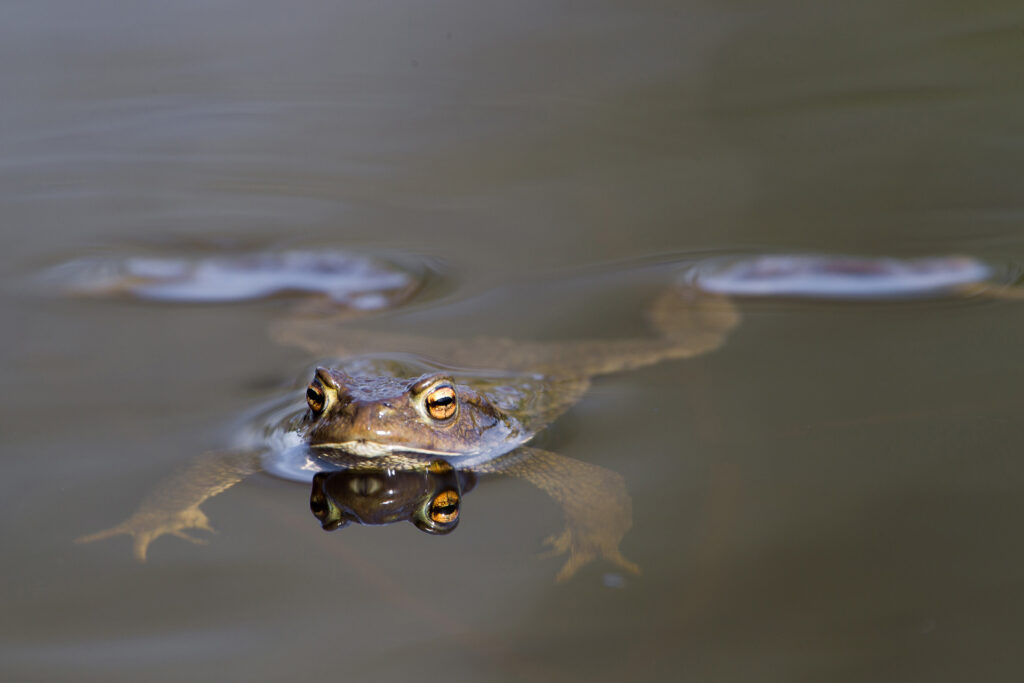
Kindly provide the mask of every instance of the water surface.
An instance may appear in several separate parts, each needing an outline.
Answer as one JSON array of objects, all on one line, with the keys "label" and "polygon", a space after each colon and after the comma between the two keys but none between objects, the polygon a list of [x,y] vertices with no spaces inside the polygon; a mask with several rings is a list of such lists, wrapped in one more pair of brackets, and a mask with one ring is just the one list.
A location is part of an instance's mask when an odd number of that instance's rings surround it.
[{"label": "water surface", "polygon": [[63,298],[35,290],[32,275],[67,260],[197,245],[239,253],[266,248],[393,250],[444,265],[445,282],[401,308],[360,322],[378,329],[548,339],[645,334],[642,309],[673,261],[708,253],[791,250],[908,257],[962,253],[996,264],[1022,263],[1024,13],[1015,3],[869,2],[833,9],[791,2],[573,4],[190,2],[52,1],[8,3],[0,12],[0,175],[2,310],[3,593],[0,660],[10,680],[277,680],[300,677],[480,680],[1019,680],[1018,640],[1024,605],[1019,340],[1024,337],[1024,306],[979,298],[916,302],[746,302],[742,327],[714,354],[603,379],[543,437],[543,446],[620,472],[634,497],[634,524],[622,551],[645,570],[637,579],[596,564],[565,585],[553,582],[560,560],[537,558],[541,539],[560,526],[557,507],[521,481],[488,480],[467,495],[458,531],[436,539],[405,525],[324,532],[308,510],[308,488],[266,476],[254,477],[204,507],[219,532],[206,547],[161,538],[144,565],[134,562],[125,538],[80,547],[71,540],[124,519],[150,487],[196,454],[223,443],[240,415],[300,383],[316,359],[270,342],[265,330],[288,312],[288,301],[192,306]]}]

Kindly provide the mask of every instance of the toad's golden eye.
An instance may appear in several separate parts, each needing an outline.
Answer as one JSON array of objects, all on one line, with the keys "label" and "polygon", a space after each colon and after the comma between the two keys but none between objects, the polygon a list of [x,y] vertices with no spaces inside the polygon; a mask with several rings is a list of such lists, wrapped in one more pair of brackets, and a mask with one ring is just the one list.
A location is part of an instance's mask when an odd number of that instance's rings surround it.
[{"label": "toad's golden eye", "polygon": [[435,475],[442,475],[450,473],[453,471],[453,467],[447,462],[443,460],[435,460],[430,462],[427,468],[428,472]]},{"label": "toad's golden eye", "polygon": [[431,417],[437,420],[442,420],[450,418],[455,414],[457,407],[457,401],[455,391],[451,386],[442,385],[431,392],[426,398],[426,407],[428,412]]},{"label": "toad's golden eye", "polygon": [[306,396],[307,403],[310,409],[314,414],[318,414],[323,410],[325,403],[325,396],[324,391],[319,382],[314,381],[307,387]]},{"label": "toad's golden eye", "polygon": [[458,492],[454,490],[446,490],[437,495],[431,502],[429,514],[432,521],[438,524],[448,524],[456,520],[459,514],[459,506],[460,500]]}]

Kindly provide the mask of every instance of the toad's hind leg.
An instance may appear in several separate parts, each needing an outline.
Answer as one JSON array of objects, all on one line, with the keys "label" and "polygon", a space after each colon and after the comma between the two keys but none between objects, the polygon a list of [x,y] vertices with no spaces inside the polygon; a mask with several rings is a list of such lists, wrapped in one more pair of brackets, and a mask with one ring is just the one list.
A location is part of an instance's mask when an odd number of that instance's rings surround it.
[{"label": "toad's hind leg", "polygon": [[648,317],[652,325],[662,338],[673,343],[672,349],[665,353],[666,357],[683,358],[695,356],[715,350],[723,344],[730,333],[740,322],[740,314],[731,300],[724,296],[681,287],[673,287],[665,290],[652,302],[648,311]]},{"label": "toad's hind leg", "polygon": [[956,291],[963,296],[983,296],[998,300],[1013,301],[1020,301],[1024,300],[1024,287],[1017,283],[1009,284],[997,284],[985,282],[962,285]]},{"label": "toad's hind leg", "polygon": [[620,542],[632,524],[632,504],[621,475],[607,469],[535,448],[523,447],[488,464],[493,471],[524,479],[542,490],[559,504],[565,516],[565,530],[546,539],[553,555],[569,555],[557,575],[557,581],[567,580],[581,568],[599,557],[632,574],[640,574],[639,566],[624,557],[619,548]]},{"label": "toad's hind leg", "polygon": [[228,489],[250,474],[260,470],[260,453],[256,451],[225,450],[205,453],[184,469],[165,480],[149,493],[135,512],[127,520],[109,529],[77,538],[75,543],[87,543],[123,534],[133,537],[133,553],[138,560],[145,562],[149,545],[162,535],[170,534],[195,543],[206,543],[184,532],[190,529],[213,531],[205,514],[198,508],[204,501]]}]

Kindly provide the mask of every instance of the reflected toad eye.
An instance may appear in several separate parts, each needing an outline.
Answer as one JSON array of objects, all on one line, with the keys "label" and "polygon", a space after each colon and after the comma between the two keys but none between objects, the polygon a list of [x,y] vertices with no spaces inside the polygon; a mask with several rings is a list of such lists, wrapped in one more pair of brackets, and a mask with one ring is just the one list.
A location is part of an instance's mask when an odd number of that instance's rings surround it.
[{"label": "reflected toad eye", "polygon": [[442,385],[430,393],[426,398],[426,405],[427,411],[431,417],[437,420],[444,420],[450,418],[455,414],[457,407],[457,403],[455,391],[451,386]]},{"label": "reflected toad eye", "polygon": [[454,490],[446,490],[437,495],[431,502],[429,512],[431,520],[438,524],[448,524],[456,520],[459,514],[459,505],[460,501],[458,492]]},{"label": "reflected toad eye", "polygon": [[314,414],[318,414],[323,410],[325,403],[325,395],[323,389],[318,382],[313,382],[307,387],[306,396],[307,403],[310,409]]}]

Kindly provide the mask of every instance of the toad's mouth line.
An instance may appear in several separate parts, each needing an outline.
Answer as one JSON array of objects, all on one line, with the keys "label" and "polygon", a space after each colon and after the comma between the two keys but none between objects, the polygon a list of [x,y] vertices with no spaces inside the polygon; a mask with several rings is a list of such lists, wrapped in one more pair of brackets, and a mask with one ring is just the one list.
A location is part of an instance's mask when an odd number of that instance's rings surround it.
[{"label": "toad's mouth line", "polygon": [[474,452],[456,452],[431,449],[399,444],[381,443],[361,439],[351,441],[309,444],[314,448],[337,449],[349,454],[367,457],[379,457],[397,453],[408,453],[432,456],[455,457],[474,455]]}]

